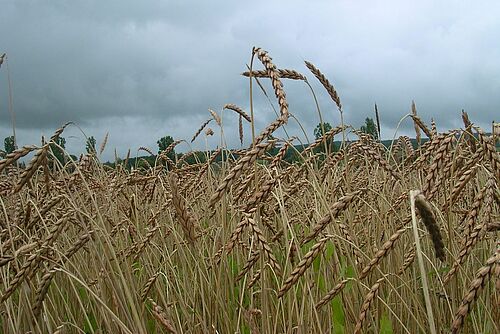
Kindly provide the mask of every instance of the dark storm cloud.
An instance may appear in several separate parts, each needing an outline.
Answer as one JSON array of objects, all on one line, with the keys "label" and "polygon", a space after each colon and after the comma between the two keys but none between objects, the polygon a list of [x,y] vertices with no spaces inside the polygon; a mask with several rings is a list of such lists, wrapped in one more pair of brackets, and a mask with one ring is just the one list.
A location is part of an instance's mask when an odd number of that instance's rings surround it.
[{"label": "dark storm cloud", "polygon": [[[6,1],[0,4],[0,54],[6,51],[13,85],[14,101],[20,143],[38,140],[41,133],[48,135],[65,121],[74,121],[89,135],[100,137],[110,131],[110,147],[117,147],[119,153],[142,145],[155,147],[157,138],[167,134],[188,139],[208,116],[207,107],[220,111],[221,105],[231,102],[248,109],[248,82],[239,75],[249,61],[252,45],[261,46],[268,50],[279,67],[293,68],[308,74],[320,101],[326,120],[334,124],[339,121],[338,113],[320,85],[307,72],[302,60],[310,60],[322,70],[335,86],[341,96],[347,122],[359,127],[366,116],[372,116],[374,101],[379,105],[385,137],[392,137],[397,123],[408,112],[413,98],[423,119],[427,122],[433,117],[441,130],[459,126],[459,112],[463,108],[469,112],[472,120],[485,127],[498,115],[500,83],[500,22],[496,16],[500,9],[497,2],[436,2],[348,1],[296,1],[278,2],[254,1],[251,8],[247,3],[206,1]],[[311,93],[303,83],[284,82],[290,107],[310,137],[318,119]],[[9,135],[10,116],[7,110],[6,64],[0,70],[0,138]],[[257,89],[255,95],[259,128],[272,120],[275,114],[266,99]],[[237,135],[233,131],[238,119],[226,111],[224,116],[228,129],[224,133],[230,146],[237,146]],[[77,150],[82,150],[84,140],[75,129],[74,139],[67,141]],[[300,134],[300,128],[292,120],[287,127],[292,134]],[[400,131],[409,131],[411,124],[407,120]],[[220,139],[208,138],[208,145],[216,145]],[[265,83],[272,99],[272,89]],[[205,146],[201,139],[198,148]]]}]

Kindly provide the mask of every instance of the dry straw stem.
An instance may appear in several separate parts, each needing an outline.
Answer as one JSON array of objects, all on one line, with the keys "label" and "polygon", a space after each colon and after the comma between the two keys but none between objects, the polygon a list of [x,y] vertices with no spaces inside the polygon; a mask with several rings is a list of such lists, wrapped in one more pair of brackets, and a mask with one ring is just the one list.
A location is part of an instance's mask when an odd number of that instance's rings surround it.
[{"label": "dry straw stem", "polygon": [[280,112],[281,116],[287,119],[289,114],[288,109],[288,104],[286,100],[286,95],[283,89],[283,85],[280,80],[279,74],[276,67],[273,63],[271,58],[266,51],[260,48],[255,48],[253,53],[257,56],[264,66],[271,81],[278,103],[280,107]]},{"label": "dry straw stem", "polygon": [[305,63],[307,67],[315,76],[320,82],[327,91],[330,96],[337,106],[340,111],[342,111],[342,105],[339,96],[337,92],[333,86],[329,81],[321,72],[318,68],[317,68],[311,63],[307,61],[305,61]]},{"label": "dry straw stem", "polygon": [[[429,286],[427,280],[427,273],[425,269],[418,231],[416,213],[415,207],[417,206],[417,197],[422,196],[418,199],[419,203],[418,205],[420,214],[426,226],[431,234],[435,233],[439,234],[439,229],[436,222],[430,205],[417,189],[410,191],[410,198],[412,221],[417,256],[419,264],[421,278],[422,282],[423,290],[430,330],[432,334],[436,334],[436,330],[433,311],[429,293]],[[436,254],[439,254],[438,247],[435,243]],[[440,249],[444,257],[443,246],[441,245]]]},{"label": "dry straw stem", "polygon": [[244,170],[251,166],[256,160],[256,159],[274,145],[276,141],[275,140],[264,143],[260,143],[250,150],[242,157],[239,159],[237,164],[230,170],[228,174],[223,180],[210,199],[210,206],[213,207],[215,203],[219,201],[222,196],[235,181],[236,179],[240,177]]},{"label": "dry straw stem", "polygon": [[374,299],[377,297],[379,288],[380,288],[381,284],[385,279],[385,277],[380,277],[376,282],[370,289],[370,290],[366,296],[361,307],[360,313],[359,313],[357,322],[353,334],[357,334],[361,333],[362,327],[367,315],[369,309]]},{"label": "dry straw stem", "polygon": [[415,205],[421,218],[431,237],[434,246],[436,257],[443,262],[446,260],[446,255],[445,253],[443,240],[434,213],[430,204],[422,193],[418,193],[415,197]]},{"label": "dry straw stem", "polygon": [[330,207],[330,212],[325,216],[313,227],[313,231],[307,236],[306,236],[302,242],[304,244],[314,239],[331,223],[332,219],[338,217],[348,206],[356,197],[363,192],[359,191],[352,192],[342,197]]},{"label": "dry straw stem", "polygon": [[328,238],[323,238],[317,243],[308,251],[304,257],[294,269],[290,275],[286,280],[283,285],[280,289],[278,293],[278,298],[281,298],[299,279],[311,265],[316,257],[323,252]]},{"label": "dry straw stem", "polygon": [[345,279],[340,282],[324,296],[321,300],[316,303],[315,308],[317,310],[318,310],[329,302],[339,293],[343,290],[346,285],[350,280],[351,279]]},{"label": "dry straw stem", "polygon": [[242,109],[236,105],[234,104],[225,104],[223,108],[223,109],[227,109],[235,111],[237,113],[245,119],[246,121],[251,122],[251,119],[249,115]]},{"label": "dry straw stem", "polygon": [[[305,81],[306,77],[302,74],[295,70],[287,69],[277,69],[278,75],[280,78],[284,79],[301,80]],[[267,70],[255,70],[253,71],[252,72],[252,77],[259,78],[268,78],[269,76]],[[247,71],[242,73],[243,76],[248,77],[249,77],[251,72]]]},{"label": "dry straw stem", "polygon": [[198,232],[197,234],[198,227],[195,220],[191,214],[188,210],[186,206],[185,200],[180,196],[178,189],[178,180],[177,176],[173,173],[168,173],[170,174],[168,179],[171,191],[172,191],[172,202],[176,211],[176,214],[179,221],[184,232],[186,238],[192,245],[198,237]]},{"label": "dry straw stem", "polygon": [[461,303],[456,312],[451,327],[451,333],[458,333],[463,326],[465,320],[471,309],[473,304],[486,284],[491,274],[493,273],[497,276],[496,279],[499,279],[498,275],[500,272],[498,269],[500,265],[500,247],[497,247],[496,251],[486,262],[485,266],[481,267],[477,272],[462,300]]}]

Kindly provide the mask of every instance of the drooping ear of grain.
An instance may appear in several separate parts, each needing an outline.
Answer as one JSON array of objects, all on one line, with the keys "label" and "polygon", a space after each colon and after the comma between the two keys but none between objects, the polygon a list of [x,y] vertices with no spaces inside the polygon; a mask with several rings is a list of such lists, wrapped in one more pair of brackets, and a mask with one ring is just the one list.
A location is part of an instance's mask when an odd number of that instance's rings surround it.
[{"label": "drooping ear of grain", "polygon": [[195,142],[194,141],[203,130],[213,119],[214,118],[209,118],[211,119],[206,120],[200,127],[196,132],[191,140],[191,142]]},{"label": "drooping ear of grain", "polygon": [[305,254],[303,259],[299,263],[296,268],[292,271],[291,275],[286,279],[283,285],[278,292],[278,298],[283,296],[298,280],[305,272],[310,266],[315,258],[323,251],[328,238],[322,238],[319,242],[315,244],[307,254]]},{"label": "drooping ear of grain", "polygon": [[451,333],[458,333],[463,326],[465,319],[470,312],[473,304],[476,300],[493,272],[495,273],[497,281],[499,279],[498,275],[500,271],[496,269],[500,266],[500,248],[498,248],[494,254],[486,262],[486,264],[477,271],[476,275],[470,284],[468,289],[461,302],[461,303],[456,312],[451,327]]},{"label": "drooping ear of grain", "polygon": [[234,104],[225,104],[223,108],[223,109],[227,109],[235,111],[238,114],[246,120],[246,121],[251,122],[251,118],[250,117],[245,111],[236,105]]},{"label": "drooping ear of grain", "polygon": [[285,124],[289,116],[288,107],[288,103],[286,99],[286,95],[281,82],[279,78],[279,74],[272,60],[267,51],[260,48],[255,48],[254,53],[262,63],[266,69],[268,77],[270,77],[273,88],[280,107],[280,112],[281,116],[285,120]]},{"label": "drooping ear of grain", "polygon": [[[285,69],[277,69],[278,73],[278,76],[283,79],[301,80],[305,81],[306,77],[302,74],[296,71],[297,70]],[[256,70],[252,71],[252,77],[259,78],[265,78],[269,77],[268,72],[267,70]],[[243,76],[247,77],[251,76],[249,71],[241,73]]]},{"label": "drooping ear of grain", "polygon": [[421,218],[431,237],[434,246],[435,252],[437,258],[444,262],[446,259],[446,255],[442,236],[433,211],[431,206],[423,194],[418,194],[415,198],[415,205],[419,213]]},{"label": "drooping ear of grain", "polygon": [[339,110],[343,111],[342,110],[342,106],[339,95],[333,86],[329,81],[318,68],[315,67],[311,62],[305,61],[305,63],[307,67],[321,83],[337,106]]},{"label": "drooping ear of grain", "polygon": [[168,179],[171,191],[172,191],[172,202],[175,208],[176,214],[179,221],[184,232],[186,239],[193,245],[199,235],[198,232],[198,227],[196,222],[191,213],[187,210],[186,204],[184,200],[180,195],[177,183],[179,178],[173,173],[169,173],[169,179]]}]

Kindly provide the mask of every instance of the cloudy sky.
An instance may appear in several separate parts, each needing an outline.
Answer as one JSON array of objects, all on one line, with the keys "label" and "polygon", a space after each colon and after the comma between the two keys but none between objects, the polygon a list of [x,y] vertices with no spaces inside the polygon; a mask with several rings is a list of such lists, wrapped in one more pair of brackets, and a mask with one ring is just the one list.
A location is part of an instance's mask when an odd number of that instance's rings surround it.
[{"label": "cloudy sky", "polygon": [[[200,124],[210,117],[208,108],[219,111],[225,103],[234,103],[249,110],[249,81],[240,75],[249,63],[253,45],[268,51],[278,67],[295,69],[309,76],[318,97],[325,120],[336,126],[339,122],[338,111],[321,86],[308,71],[303,61],[311,61],[326,75],[338,91],[343,105],[346,122],[359,128],[366,117],[373,117],[373,103],[377,102],[381,116],[383,138],[393,138],[398,122],[409,112],[412,99],[416,101],[418,112],[427,124],[434,117],[440,131],[460,126],[460,109],[465,109],[476,124],[489,129],[492,121],[500,119],[500,1],[251,1],[123,1],[0,0],[0,54],[6,52],[9,60],[0,67],[0,140],[12,133],[11,120],[8,107],[8,73],[11,79],[18,145],[39,143],[42,135],[48,136],[63,123],[70,121],[76,123],[64,133],[70,153],[77,154],[85,149],[85,135],[96,137],[98,144],[109,131],[109,141],[103,159],[113,159],[115,148],[122,157],[130,147],[134,156],[139,145],[157,149],[156,140],[166,134],[178,139],[190,139]],[[313,98],[303,82],[284,81],[291,112],[293,112],[310,138],[318,119]],[[261,129],[275,118],[272,104],[257,90],[254,95],[257,128]],[[224,112],[226,142],[232,147],[239,147],[236,116],[230,112]],[[216,146],[220,139],[216,124],[211,123],[216,135],[206,141],[202,136],[193,145],[193,149]],[[397,134],[411,134],[412,122],[408,119],[402,122]],[[290,121],[287,127],[288,133],[305,137],[295,121]],[[266,88],[273,98],[271,86],[266,82]]]}]

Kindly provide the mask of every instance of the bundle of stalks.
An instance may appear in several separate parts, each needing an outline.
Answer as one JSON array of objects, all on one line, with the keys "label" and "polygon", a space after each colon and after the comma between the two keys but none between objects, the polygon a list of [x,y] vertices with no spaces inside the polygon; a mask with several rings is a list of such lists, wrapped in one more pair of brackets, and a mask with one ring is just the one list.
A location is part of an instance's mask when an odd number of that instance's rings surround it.
[{"label": "bundle of stalks", "polygon": [[[276,118],[256,134],[252,143],[237,150],[226,147],[225,140],[231,141],[221,117],[226,108],[234,111],[241,126],[252,117],[234,103],[211,115],[194,134],[193,141],[215,121],[220,127],[221,145],[210,153],[191,150],[177,155],[174,150],[180,139],[158,154],[143,146],[138,149],[167,162],[146,164],[147,156],[138,168],[130,169],[131,155],[112,166],[100,161],[108,135],[97,152],[82,155],[78,162],[68,158],[62,165],[55,160],[56,146],[69,123],[56,130],[49,140],[37,146],[26,146],[4,155],[0,163],[0,333],[91,332],[124,333],[173,332],[337,333],[374,332],[400,333],[457,332],[499,333],[500,273],[498,237],[500,197],[498,189],[499,158],[495,148],[496,137],[477,127],[463,112],[464,129],[438,132],[439,124],[425,125],[418,116],[413,102],[411,122],[419,138],[421,131],[431,139],[413,148],[411,139],[402,135],[391,148],[341,121],[315,141],[303,140],[296,145],[292,126],[284,127],[289,118],[300,120],[290,113],[281,79],[301,80],[312,90],[304,75],[295,71],[277,68],[267,52],[257,47],[251,52],[265,67],[245,74],[254,78],[269,99],[258,78],[268,77],[277,100]],[[340,98],[334,87],[313,64],[305,64],[324,86],[343,116]],[[335,135],[344,134],[339,151],[332,143]],[[313,91],[313,102],[324,125],[318,100]],[[449,270],[433,258],[450,259]],[[381,121],[375,104],[378,137]],[[254,108],[253,118],[258,119],[262,109]],[[410,189],[424,189],[419,196]]]}]

